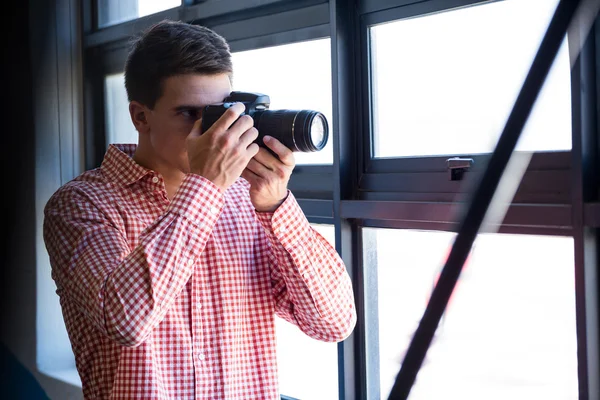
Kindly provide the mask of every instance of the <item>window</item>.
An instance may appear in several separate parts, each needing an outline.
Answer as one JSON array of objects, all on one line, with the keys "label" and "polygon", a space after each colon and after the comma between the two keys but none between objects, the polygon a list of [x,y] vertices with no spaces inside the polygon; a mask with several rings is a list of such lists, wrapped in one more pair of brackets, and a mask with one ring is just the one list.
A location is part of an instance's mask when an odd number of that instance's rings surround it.
[{"label": "window", "polygon": [[127,95],[124,84],[124,73],[118,73],[116,74],[105,76],[105,111],[106,146],[113,143],[129,143],[138,144],[138,134],[130,118]]},{"label": "window", "polygon": [[116,24],[137,18],[153,14],[171,8],[177,7],[181,5],[181,0],[98,0],[97,6],[98,8],[98,26],[103,27]]},{"label": "window", "polygon": [[[295,326],[280,318],[276,318],[276,328],[278,340],[278,361],[280,388],[282,394],[305,400],[328,400],[338,398],[338,377],[337,344],[321,342],[308,337]],[[315,225],[314,228],[333,245],[334,241],[334,227],[330,225]]]},{"label": "window", "polygon": [[[410,395],[411,400],[446,398],[477,399],[486,398],[509,399],[557,399],[578,398],[575,310],[573,239],[568,237],[497,234],[480,234],[475,244]],[[381,398],[386,398],[394,382],[409,343],[419,322],[444,261],[451,247],[455,233],[444,232],[379,229],[368,228],[363,231],[369,245],[365,247],[365,269],[376,268],[376,278],[371,277],[367,287],[377,291],[378,304],[369,306],[378,309],[379,367],[380,382],[370,382],[381,386]]]},{"label": "window", "polygon": [[329,38],[311,41],[291,44],[255,50],[233,53],[234,80],[233,85],[235,90],[262,93],[270,96],[271,104],[270,109],[308,109],[322,112],[328,121],[330,136],[327,144],[320,152],[306,153],[295,153],[296,164],[331,164],[333,160],[332,132],[331,63]]},{"label": "window", "polygon": [[[556,0],[508,0],[378,25],[369,28],[372,64],[374,157],[395,157],[484,153],[492,151],[505,123],[557,4]],[[516,149],[531,151],[571,150],[571,128],[570,65],[567,45],[565,40]]]}]

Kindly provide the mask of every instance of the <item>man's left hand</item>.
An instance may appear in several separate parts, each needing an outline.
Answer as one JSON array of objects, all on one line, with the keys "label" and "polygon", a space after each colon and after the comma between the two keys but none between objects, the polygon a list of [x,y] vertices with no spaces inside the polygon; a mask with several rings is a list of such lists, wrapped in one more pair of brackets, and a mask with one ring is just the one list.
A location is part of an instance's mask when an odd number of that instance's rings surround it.
[{"label": "man's left hand", "polygon": [[266,146],[278,155],[279,159],[263,148],[251,159],[242,175],[250,184],[250,194],[251,200],[257,212],[273,212],[281,205],[286,198],[288,193],[287,186],[290,177],[295,165],[294,153],[274,137],[264,136],[264,142]]}]

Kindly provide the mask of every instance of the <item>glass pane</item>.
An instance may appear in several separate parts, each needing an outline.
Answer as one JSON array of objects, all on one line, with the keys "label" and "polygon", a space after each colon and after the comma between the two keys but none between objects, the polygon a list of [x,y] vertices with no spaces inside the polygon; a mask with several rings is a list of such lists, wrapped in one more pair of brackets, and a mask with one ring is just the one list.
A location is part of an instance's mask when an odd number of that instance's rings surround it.
[{"label": "glass pane", "polygon": [[331,164],[333,160],[332,133],[332,92],[330,46],[330,38],[323,39],[260,49],[233,53],[234,80],[233,84],[235,90],[262,93],[270,96],[271,104],[270,109],[308,109],[322,112],[326,117],[329,123],[330,136],[327,145],[320,152],[306,153],[295,152],[296,164]]},{"label": "glass pane", "polygon": [[[506,0],[374,26],[370,30],[373,79],[374,155],[378,157],[473,154],[491,152],[502,130],[556,6],[558,0]],[[571,124],[570,65],[567,45],[565,40],[516,149],[526,151],[567,150],[571,148]]]},{"label": "glass pane", "polygon": [[110,143],[127,143],[138,144],[138,134],[131,120],[129,112],[129,103],[124,83],[124,73],[120,73],[111,75],[105,77],[105,103],[106,109],[105,114],[106,142],[107,148]]},{"label": "glass pane", "polygon": [[181,0],[98,0],[98,26],[103,27],[116,24],[155,13],[172,8],[177,7],[181,5]]},{"label": "glass pane", "polygon": [[[329,400],[339,398],[338,381],[337,344],[318,341],[311,338],[302,332],[296,326],[276,317],[276,327],[278,338],[278,355],[280,390],[282,394],[305,400]],[[334,241],[334,227],[330,225],[312,225],[315,229],[333,245]]]},{"label": "glass pane", "polygon": [[[410,400],[440,399],[498,399],[527,400],[534,399],[578,399],[573,241],[570,237],[494,234],[481,234],[476,242],[411,393]],[[401,365],[405,353],[454,239],[455,233],[380,229],[365,229],[365,260],[372,260],[364,267],[376,270],[377,277],[368,281],[368,290],[377,290],[378,302],[368,307],[378,308],[379,368],[381,398],[387,398]]]}]

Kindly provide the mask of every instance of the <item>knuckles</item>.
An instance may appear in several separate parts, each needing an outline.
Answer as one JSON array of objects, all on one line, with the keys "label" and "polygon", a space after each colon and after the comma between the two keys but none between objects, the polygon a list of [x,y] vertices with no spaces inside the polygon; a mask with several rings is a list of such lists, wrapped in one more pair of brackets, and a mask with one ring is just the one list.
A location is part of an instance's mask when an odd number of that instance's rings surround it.
[{"label": "knuckles", "polygon": [[246,127],[249,129],[254,127],[254,122],[253,118],[248,115],[244,115],[239,118],[240,123],[244,128]]},{"label": "knuckles", "polygon": [[274,169],[274,172],[278,179],[283,179],[287,178],[287,171],[282,168],[278,168]]},{"label": "knuckles", "polygon": [[239,108],[234,106],[235,107],[231,107],[226,110],[223,115],[227,117],[228,118],[236,118],[240,114],[242,110],[239,110]]}]

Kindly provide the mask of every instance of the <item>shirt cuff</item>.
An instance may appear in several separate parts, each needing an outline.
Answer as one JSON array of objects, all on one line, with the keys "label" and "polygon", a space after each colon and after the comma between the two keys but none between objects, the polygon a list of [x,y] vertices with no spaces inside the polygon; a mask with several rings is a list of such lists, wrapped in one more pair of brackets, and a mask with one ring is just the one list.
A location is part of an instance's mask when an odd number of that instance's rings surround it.
[{"label": "shirt cuff", "polygon": [[200,226],[206,223],[214,224],[219,217],[224,207],[224,193],[211,181],[199,175],[193,174],[187,174],[170,204],[167,210],[168,211],[182,216],[196,225]]},{"label": "shirt cuff", "polygon": [[312,229],[302,210],[291,192],[289,192],[286,199],[273,213],[268,213],[256,212],[257,218],[266,231],[268,236],[272,239],[276,239],[280,243],[286,248],[294,247],[306,240],[310,239],[312,234]]}]

